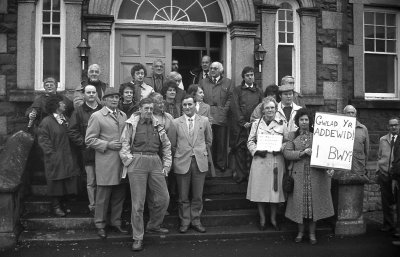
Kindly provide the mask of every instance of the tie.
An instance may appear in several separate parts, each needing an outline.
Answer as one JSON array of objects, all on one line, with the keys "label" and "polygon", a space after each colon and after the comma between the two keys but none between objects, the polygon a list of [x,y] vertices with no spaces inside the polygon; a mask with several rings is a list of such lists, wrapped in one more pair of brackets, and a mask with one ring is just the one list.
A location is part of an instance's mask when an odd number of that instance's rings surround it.
[{"label": "tie", "polygon": [[160,76],[156,76],[155,79],[155,91],[157,92],[161,92],[162,86],[162,77]]},{"label": "tie", "polygon": [[213,78],[213,83],[216,84],[217,84],[217,79],[215,78]]},{"label": "tie", "polygon": [[189,123],[189,134],[190,138],[193,138],[193,119],[191,118],[188,119]]},{"label": "tie", "polygon": [[388,172],[390,172],[391,163],[393,148],[395,141],[395,136],[392,136],[392,138],[390,144],[390,152],[389,161],[388,168]]},{"label": "tie", "polygon": [[208,72],[203,72],[203,79],[208,78]]}]

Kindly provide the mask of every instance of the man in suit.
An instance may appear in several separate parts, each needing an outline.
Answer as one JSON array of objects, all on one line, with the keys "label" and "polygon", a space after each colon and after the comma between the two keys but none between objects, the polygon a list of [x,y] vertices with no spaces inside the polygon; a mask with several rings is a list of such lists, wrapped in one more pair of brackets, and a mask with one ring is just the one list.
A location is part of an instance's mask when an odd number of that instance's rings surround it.
[{"label": "man in suit", "polygon": [[121,227],[121,217],[126,189],[126,183],[121,183],[121,178],[122,168],[121,161],[119,157],[119,151],[122,146],[120,138],[126,118],[125,114],[117,108],[120,98],[119,92],[114,88],[107,88],[103,96],[103,100],[105,105],[102,109],[93,113],[89,119],[88,126],[86,131],[85,144],[95,150],[95,168],[97,188],[95,203],[95,214],[94,221],[97,229],[97,233],[100,238],[106,238],[107,234],[105,228],[106,224],[108,207],[111,206],[111,210],[110,223],[114,230],[123,234],[128,234],[128,231]]},{"label": "man in suit", "polygon": [[152,66],[152,76],[146,78],[145,83],[152,87],[153,88],[155,92],[161,93],[161,90],[165,81],[164,73],[165,67],[165,66],[162,60],[160,59],[155,59]]},{"label": "man in suit", "polygon": [[210,77],[206,79],[201,80],[200,85],[204,92],[204,102],[210,105],[210,111],[212,119],[212,128],[214,141],[212,147],[212,153],[215,166],[222,172],[225,172],[227,161],[227,145],[228,131],[227,127],[228,123],[228,113],[232,96],[233,85],[230,79],[223,76],[223,67],[221,63],[217,62],[213,62],[210,67]]},{"label": "man in suit", "polygon": [[395,228],[394,216],[395,198],[392,189],[392,178],[389,173],[392,165],[394,145],[397,139],[399,132],[400,125],[398,118],[394,117],[389,119],[388,124],[389,133],[381,137],[380,140],[378,154],[378,172],[377,170],[378,177],[377,181],[380,186],[381,193],[381,197],[383,216],[383,227],[380,229],[385,232],[394,232]]},{"label": "man in suit", "polygon": [[[190,224],[194,230],[202,233],[207,232],[200,220],[200,215],[203,208],[202,200],[203,188],[206,175],[208,168],[207,148],[212,144],[212,133],[210,124],[208,118],[196,114],[196,103],[193,96],[188,95],[183,98],[182,104],[184,115],[174,120],[174,124],[176,131],[176,142],[171,144],[176,146],[174,156],[174,172],[177,178],[179,201],[178,199],[180,224],[179,232],[186,233]],[[189,191],[191,191],[192,200],[189,200]]]},{"label": "man in suit", "polygon": [[192,76],[193,74],[193,80],[192,84],[200,84],[201,80],[205,79],[209,77],[209,71],[211,63],[211,57],[206,55],[202,57],[201,66],[201,70],[196,72],[192,71],[191,72]]}]

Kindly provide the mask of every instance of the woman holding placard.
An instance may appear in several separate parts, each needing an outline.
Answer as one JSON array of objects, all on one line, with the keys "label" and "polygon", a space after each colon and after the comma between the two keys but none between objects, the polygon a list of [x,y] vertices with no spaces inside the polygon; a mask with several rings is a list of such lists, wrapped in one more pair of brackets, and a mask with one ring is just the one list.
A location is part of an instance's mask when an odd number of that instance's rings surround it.
[{"label": "woman holding placard", "polygon": [[268,97],[263,100],[262,111],[263,109],[263,117],[254,121],[250,133],[247,144],[249,150],[253,157],[248,183],[247,194],[247,199],[257,203],[260,218],[259,225],[260,230],[265,230],[266,223],[265,210],[266,204],[270,203],[270,221],[275,230],[280,230],[279,226],[276,220],[276,216],[278,203],[284,202],[285,200],[281,182],[283,177],[285,165],[283,156],[281,152],[284,132],[286,127],[283,120],[275,118],[278,104],[273,97]]},{"label": "woman holding placard", "polygon": [[316,221],[334,215],[332,200],[330,191],[331,185],[331,177],[333,174],[333,170],[327,171],[310,167],[310,159],[312,151],[313,129],[313,118],[311,114],[308,110],[303,108],[297,111],[294,120],[298,129],[294,132],[289,133],[288,141],[283,152],[286,159],[294,162],[292,175],[294,180],[294,187],[293,192],[288,197],[285,216],[298,224],[298,234],[294,241],[298,243],[302,241],[304,233],[304,223],[308,223],[309,229],[309,239],[311,244],[317,244],[315,232],[316,228]]}]

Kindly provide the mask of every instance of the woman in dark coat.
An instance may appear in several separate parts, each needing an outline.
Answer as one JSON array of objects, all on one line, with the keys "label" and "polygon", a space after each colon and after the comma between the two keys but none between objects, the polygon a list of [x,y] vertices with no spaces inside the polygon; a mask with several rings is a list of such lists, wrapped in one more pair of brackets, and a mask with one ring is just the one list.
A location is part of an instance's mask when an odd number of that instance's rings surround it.
[{"label": "woman in dark coat", "polygon": [[46,109],[49,115],[43,119],[39,126],[38,133],[38,142],[44,152],[45,172],[47,183],[48,195],[52,197],[52,205],[53,211],[56,216],[62,217],[66,215],[62,209],[60,203],[60,198],[67,195],[78,194],[78,182],[79,170],[75,153],[71,149],[72,144],[71,144],[67,133],[68,127],[68,121],[64,114],[66,108],[66,104],[61,96],[57,95],[53,95],[48,97],[46,104]]},{"label": "woman in dark coat", "polygon": [[284,156],[286,159],[294,162],[292,174],[294,179],[294,192],[288,195],[286,211],[285,216],[298,224],[298,234],[294,241],[298,243],[302,241],[304,232],[304,223],[308,223],[309,229],[309,239],[311,244],[317,244],[315,233],[317,220],[326,218],[334,215],[332,200],[330,191],[331,185],[331,177],[333,174],[333,170],[325,170],[310,167],[310,163],[312,151],[313,129],[312,127],[313,117],[307,109],[302,108],[297,111],[294,119],[295,123],[298,127],[297,131],[289,133],[288,139],[284,151]]}]

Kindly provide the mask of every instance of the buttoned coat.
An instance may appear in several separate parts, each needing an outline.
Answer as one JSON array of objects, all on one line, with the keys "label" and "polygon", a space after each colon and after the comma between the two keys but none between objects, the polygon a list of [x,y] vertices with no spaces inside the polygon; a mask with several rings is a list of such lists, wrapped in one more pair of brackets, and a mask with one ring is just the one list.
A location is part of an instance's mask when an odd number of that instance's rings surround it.
[{"label": "buttoned coat", "polygon": [[281,101],[279,104],[278,102],[277,118],[281,119],[285,121],[286,121],[287,131],[290,132],[296,131],[298,127],[296,125],[294,121],[294,118],[298,110],[302,108],[302,107],[294,103],[292,103],[292,109],[289,121],[287,121],[283,108]]},{"label": "buttoned coat", "polygon": [[[392,134],[389,133],[381,137],[380,140],[378,153],[378,157],[377,168],[378,172],[386,176],[388,176],[389,168],[389,158],[393,161],[394,159],[393,152],[394,154],[394,146],[392,150],[391,149],[391,140]],[[390,153],[392,154],[390,158]],[[397,137],[396,140],[397,142]]]},{"label": "buttoned coat", "polygon": [[198,109],[197,114],[208,118],[210,123],[212,124],[212,119],[210,113],[210,105],[207,104],[203,102],[199,102],[199,111]]},{"label": "buttoned coat", "polygon": [[178,174],[186,174],[189,170],[192,158],[190,157],[194,154],[200,172],[204,172],[208,171],[208,156],[207,147],[210,147],[212,143],[212,135],[211,126],[209,122],[207,117],[201,116],[195,113],[194,118],[194,130],[192,139],[189,135],[189,131],[188,126],[186,120],[186,116],[184,115],[174,120],[173,124],[174,124],[176,132],[176,141],[172,145],[176,146],[176,148],[173,160],[174,172]]},{"label": "buttoned coat", "polygon": [[126,119],[126,115],[122,111],[118,110],[117,118],[110,114],[109,110],[104,106],[102,109],[92,114],[89,120],[85,140],[86,145],[94,149],[95,149],[95,159],[96,179],[97,185],[104,186],[118,185],[120,183],[122,172],[122,167],[119,155],[119,151],[110,150],[107,147],[108,142],[115,140],[119,140],[123,130]]},{"label": "buttoned coat", "polygon": [[[310,161],[305,158],[300,158],[300,151],[304,150],[304,148],[299,141],[296,139],[295,132],[290,132],[288,135],[288,140],[283,151],[285,159],[293,162],[293,168],[292,175],[294,179],[294,192],[288,195],[286,211],[284,216],[297,223],[303,223],[303,210],[304,206],[303,202],[304,182],[304,168],[305,162]],[[310,172],[312,193],[312,198],[313,220],[315,221],[332,216],[334,213],[331,194],[331,179],[326,172],[326,170],[313,168],[310,168]]]},{"label": "buttoned coat", "polygon": [[201,80],[199,86],[203,89],[204,93],[204,103],[209,104],[210,106],[210,112],[212,119],[212,124],[223,126],[227,126],[228,116],[228,112],[230,108],[230,104],[232,96],[232,83],[230,79],[221,76],[216,84],[209,78]]}]

